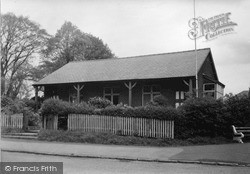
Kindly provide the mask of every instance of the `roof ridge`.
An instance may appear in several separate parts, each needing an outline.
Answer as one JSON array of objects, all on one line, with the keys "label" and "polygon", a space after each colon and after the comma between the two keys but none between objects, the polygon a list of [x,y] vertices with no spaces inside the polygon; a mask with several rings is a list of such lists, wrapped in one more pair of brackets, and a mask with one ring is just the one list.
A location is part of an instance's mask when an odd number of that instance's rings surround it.
[{"label": "roof ridge", "polygon": [[[98,59],[86,60],[76,61],[68,62],[71,63],[76,63],[83,62],[87,61],[85,62],[99,61],[103,61],[112,60],[110,59],[115,60],[130,59],[134,58],[143,57],[150,56],[154,56],[168,54],[172,54],[183,53],[195,51],[194,49],[192,50],[179,51],[164,53],[151,54],[143,55],[133,56],[123,57],[117,58],[113,57],[115,58]],[[212,50],[209,48],[199,48],[201,49],[197,49],[197,51],[206,50]]]},{"label": "roof ridge", "polygon": [[[182,53],[196,51],[194,50],[186,50],[184,51],[177,51],[165,53],[159,53],[153,54],[141,55],[135,56],[123,57],[119,59],[133,58],[139,57],[152,56],[162,55],[167,54],[171,54]],[[200,48],[202,49],[197,49],[197,51],[206,50],[206,49],[209,50],[211,49],[209,48]]]}]

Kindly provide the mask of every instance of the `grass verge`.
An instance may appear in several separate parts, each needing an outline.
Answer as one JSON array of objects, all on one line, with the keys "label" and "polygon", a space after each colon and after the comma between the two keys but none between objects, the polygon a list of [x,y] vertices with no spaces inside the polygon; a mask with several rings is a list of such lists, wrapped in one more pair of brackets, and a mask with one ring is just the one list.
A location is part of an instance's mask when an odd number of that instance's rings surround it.
[{"label": "grass verge", "polygon": [[110,133],[98,133],[79,131],[70,131],[50,130],[41,130],[38,135],[38,140],[50,141],[67,142],[85,143],[102,144],[126,145],[149,146],[158,146],[162,147],[171,146],[179,146],[198,145],[215,144],[219,144],[232,143],[232,140],[229,140],[222,137],[213,138],[205,137],[198,137],[190,138],[185,140],[175,139],[166,139],[154,138],[150,138],[131,136],[125,136],[117,135]]}]

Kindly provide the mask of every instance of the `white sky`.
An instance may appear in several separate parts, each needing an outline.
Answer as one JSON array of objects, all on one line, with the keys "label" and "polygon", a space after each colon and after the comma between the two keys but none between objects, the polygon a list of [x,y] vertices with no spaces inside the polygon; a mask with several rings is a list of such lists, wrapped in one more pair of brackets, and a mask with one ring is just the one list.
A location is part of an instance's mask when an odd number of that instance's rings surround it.
[{"label": "white sky", "polygon": [[[187,34],[190,29],[187,22],[193,17],[193,0],[1,0],[1,13],[12,12],[17,15],[29,16],[30,19],[40,24],[42,28],[46,29],[48,33],[54,35],[65,21],[70,21],[82,31],[101,38],[110,48],[116,56],[121,57],[161,53],[194,49],[194,41],[190,40]],[[197,41],[197,48],[204,48],[209,47],[211,48],[218,75],[220,81],[226,85],[225,93],[231,92],[236,94],[250,87],[250,21],[250,0],[196,0],[196,15],[204,18],[208,18],[223,13],[232,12],[230,17],[232,21],[238,24],[235,28],[236,33],[223,36],[208,42],[204,42],[203,39]]]}]

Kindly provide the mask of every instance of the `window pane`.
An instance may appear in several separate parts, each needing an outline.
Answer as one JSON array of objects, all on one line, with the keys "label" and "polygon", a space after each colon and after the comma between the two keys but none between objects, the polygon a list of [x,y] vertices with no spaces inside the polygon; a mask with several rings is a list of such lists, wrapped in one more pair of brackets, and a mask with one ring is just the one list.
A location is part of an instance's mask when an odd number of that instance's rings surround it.
[{"label": "window pane", "polygon": [[184,91],[181,91],[181,99],[184,99]]},{"label": "window pane", "polygon": [[119,103],[119,95],[114,95],[113,98],[113,104],[116,105]]},{"label": "window pane", "polygon": [[213,84],[205,84],[204,90],[206,91],[209,90],[214,90],[215,89],[215,85]]},{"label": "window pane", "polygon": [[143,92],[146,93],[152,92],[151,91],[151,87],[149,86],[144,86],[143,88]]},{"label": "window pane", "polygon": [[144,97],[143,100],[143,104],[144,106],[151,101],[151,95],[149,94],[144,94],[143,97]]},{"label": "window pane", "polygon": [[[160,96],[160,94],[153,94],[153,98],[157,96]],[[152,98],[151,100],[153,100]]]},{"label": "window pane", "polygon": [[160,92],[160,86],[158,85],[153,85],[152,88],[153,92]]},{"label": "window pane", "polygon": [[111,95],[105,95],[104,97],[109,100],[111,101]]},{"label": "window pane", "polygon": [[115,87],[117,88],[113,88],[113,93],[115,94],[119,94],[120,91],[119,88]]},{"label": "window pane", "polygon": [[111,88],[104,88],[104,93],[107,94],[111,94]]},{"label": "window pane", "polygon": [[176,91],[176,99],[179,99],[179,91]]}]

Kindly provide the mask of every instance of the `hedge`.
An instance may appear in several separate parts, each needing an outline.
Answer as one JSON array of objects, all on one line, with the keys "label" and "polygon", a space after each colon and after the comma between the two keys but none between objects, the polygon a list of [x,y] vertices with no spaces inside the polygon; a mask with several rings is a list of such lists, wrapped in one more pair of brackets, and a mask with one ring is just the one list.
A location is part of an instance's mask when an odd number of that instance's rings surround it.
[{"label": "hedge", "polygon": [[96,108],[85,103],[84,102],[80,104],[74,104],[64,101],[57,99],[47,99],[49,100],[45,100],[41,107],[40,111],[41,115],[45,116],[48,115],[58,115],[79,114],[84,114],[107,115],[111,116],[128,117],[147,118],[151,118],[167,120],[174,120],[179,114],[176,109],[172,108],[158,106],[154,106],[136,107],[135,108],[129,107],[125,105],[108,105],[107,107],[103,108]]},{"label": "hedge", "polygon": [[250,126],[250,98],[246,97],[240,98],[236,96],[232,96],[224,100],[215,100],[211,98],[205,98],[199,99],[191,98],[185,101],[184,104],[177,109],[158,105],[150,105],[142,107],[133,107],[135,108],[120,104],[116,106],[111,104],[103,108],[99,107],[105,105],[99,104],[99,98],[98,101],[98,107],[90,105],[86,103],[76,104],[72,104],[61,100],[51,99],[44,101],[40,110],[41,115],[45,116],[50,115],[84,114],[107,115],[111,116],[128,117],[151,118],[167,120],[175,120],[175,137],[181,139],[186,139],[199,136],[202,137],[217,137],[221,136],[229,138],[232,138],[232,125],[241,126]]},{"label": "hedge", "polygon": [[187,138],[197,136],[203,136],[216,137],[221,136],[229,138],[232,138],[232,125],[241,126],[250,126],[250,98],[246,97],[240,98],[236,96],[232,96],[228,98],[223,100],[215,100],[211,98],[191,99],[186,100],[182,106],[178,108],[180,113],[178,118],[175,122],[175,137],[182,138]]}]

